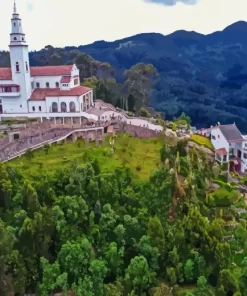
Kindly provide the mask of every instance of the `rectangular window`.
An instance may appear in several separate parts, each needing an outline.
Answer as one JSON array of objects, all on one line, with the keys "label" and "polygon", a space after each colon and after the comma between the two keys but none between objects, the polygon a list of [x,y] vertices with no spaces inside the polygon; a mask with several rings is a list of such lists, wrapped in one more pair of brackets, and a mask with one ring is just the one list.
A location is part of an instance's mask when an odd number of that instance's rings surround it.
[{"label": "rectangular window", "polygon": [[39,107],[39,111],[42,111],[42,109],[40,105]]},{"label": "rectangular window", "polygon": [[244,153],[243,156],[246,160],[247,158],[247,153]]},{"label": "rectangular window", "polygon": [[212,139],[215,140],[216,140],[216,138],[213,134],[212,136]]},{"label": "rectangular window", "polygon": [[37,89],[38,88],[40,88],[40,83],[38,81],[36,84]]}]

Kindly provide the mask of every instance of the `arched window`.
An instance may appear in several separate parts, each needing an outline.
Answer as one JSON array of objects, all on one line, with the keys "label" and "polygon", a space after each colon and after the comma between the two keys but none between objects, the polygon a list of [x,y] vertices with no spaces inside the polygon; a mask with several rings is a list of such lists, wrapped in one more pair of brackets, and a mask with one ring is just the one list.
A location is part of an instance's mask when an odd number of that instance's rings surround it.
[{"label": "arched window", "polygon": [[28,73],[28,64],[29,63],[25,62],[26,70]]},{"label": "arched window", "polygon": [[16,62],[16,72],[19,72],[20,70],[19,64],[20,63]]},{"label": "arched window", "polygon": [[53,113],[58,112],[58,104],[55,102],[53,102],[52,105],[52,112],[55,112]]},{"label": "arched window", "polygon": [[39,107],[39,111],[42,111],[42,109],[40,105]]},{"label": "arched window", "polygon": [[38,82],[36,82],[36,88],[40,88],[40,83]]},{"label": "arched window", "polygon": [[35,106],[32,106],[32,111],[35,111]]},{"label": "arched window", "polygon": [[46,82],[46,88],[49,88],[49,82]]},{"label": "arched window", "polygon": [[67,112],[67,106],[65,102],[62,102],[61,105],[61,112]]},{"label": "arched window", "polygon": [[22,41],[24,41],[24,37],[22,37]]},{"label": "arched window", "polygon": [[76,112],[76,107],[74,102],[70,102],[69,106],[70,112]]},{"label": "arched window", "polygon": [[16,37],[13,38],[16,42],[17,38]]},{"label": "arched window", "polygon": [[56,88],[59,88],[59,82],[56,82]]},{"label": "arched window", "polygon": [[16,26],[16,23],[14,21],[13,25]]}]

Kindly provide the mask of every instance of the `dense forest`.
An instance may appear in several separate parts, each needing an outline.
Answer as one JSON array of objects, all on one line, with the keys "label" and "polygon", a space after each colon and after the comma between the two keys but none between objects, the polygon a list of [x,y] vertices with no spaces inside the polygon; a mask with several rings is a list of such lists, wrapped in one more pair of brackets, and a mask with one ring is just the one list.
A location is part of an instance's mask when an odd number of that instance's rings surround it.
[{"label": "dense forest", "polygon": [[[51,46],[47,46],[42,50],[29,53],[31,66],[44,65],[58,65],[76,62],[81,68],[81,79],[91,79],[94,84],[96,78],[101,80],[101,84],[97,88],[97,99],[111,99],[116,104],[132,110],[134,105],[133,100],[137,97],[144,96],[140,88],[140,80],[136,83],[130,99],[130,105],[124,104],[122,98],[127,96],[126,92],[127,86],[123,83],[130,77],[126,77],[126,71],[141,63],[153,65],[159,75],[155,80],[152,86],[153,92],[145,92],[146,97],[144,101],[149,106],[154,107],[157,111],[165,113],[166,119],[172,119],[183,112],[189,115],[196,126],[200,127],[204,126],[208,127],[218,122],[225,123],[236,123],[242,131],[246,132],[247,121],[246,117],[247,111],[247,99],[246,95],[247,83],[247,22],[237,22],[222,31],[207,35],[203,35],[195,32],[178,31],[166,36],[153,33],[141,34],[112,42],[98,41],[92,44],[76,47],[55,48]],[[111,81],[102,85],[102,71],[97,71],[96,64],[106,63],[111,65]],[[0,66],[9,66],[9,60],[7,52],[0,52]],[[87,58],[77,57],[81,53],[85,53]],[[105,88],[110,89],[111,95],[106,95]],[[116,89],[113,80],[120,86]]]},{"label": "dense forest", "polygon": [[[25,292],[45,296],[53,292],[82,296],[161,296],[165,295],[208,296],[236,296],[247,295],[247,239],[246,216],[239,216],[234,210],[241,199],[240,192],[224,179],[224,168],[212,163],[202,152],[187,148],[187,141],[181,140],[172,146],[165,143],[160,136],[156,141],[162,141],[159,168],[152,173],[150,179],[146,180],[135,178],[128,167],[123,165],[113,171],[102,171],[97,159],[92,159],[86,151],[82,163],[71,163],[64,169],[57,169],[54,174],[41,168],[29,178],[9,164],[0,164],[0,296],[21,295]],[[216,182],[222,186],[213,190],[211,185]],[[126,146],[129,138],[126,134]]]}]

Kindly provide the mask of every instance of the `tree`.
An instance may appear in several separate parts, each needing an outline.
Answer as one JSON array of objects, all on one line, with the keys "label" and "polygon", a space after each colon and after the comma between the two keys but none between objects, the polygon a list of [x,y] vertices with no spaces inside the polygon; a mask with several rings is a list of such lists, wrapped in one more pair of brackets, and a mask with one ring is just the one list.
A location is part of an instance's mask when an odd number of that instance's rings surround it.
[{"label": "tree", "polygon": [[143,256],[136,256],[131,260],[130,264],[127,269],[126,274],[126,281],[130,282],[132,287],[133,287],[138,295],[142,294],[143,290],[148,289],[151,284],[153,280],[153,275],[154,277],[155,273],[151,271],[148,265],[146,258]]},{"label": "tree", "polygon": [[6,226],[2,220],[0,218],[0,271],[0,290],[4,296],[10,295],[13,291],[13,289],[11,283],[8,278],[7,269],[8,265],[7,264],[8,260],[8,256],[10,256],[12,251],[15,240],[15,238],[11,232],[11,228]]},{"label": "tree", "polygon": [[125,71],[125,75],[127,79],[125,82],[126,86],[127,84],[129,94],[131,94],[135,99],[135,109],[138,110],[142,107],[149,102],[150,98],[151,98],[152,88],[155,83],[157,83],[159,76],[157,72],[157,70],[153,65],[149,64],[139,63],[134,66],[129,70]]},{"label": "tree", "polygon": [[91,245],[89,241],[85,238],[78,238],[76,242],[68,242],[63,245],[58,255],[58,257],[60,264],[64,271],[70,274],[70,284],[74,283],[78,283],[80,279],[83,274],[87,275],[87,271],[90,265],[91,251]]},{"label": "tree", "polygon": [[86,78],[94,76],[97,74],[97,71],[99,63],[96,61],[90,56],[84,53],[78,53],[78,54],[75,59],[75,62],[80,72],[80,79],[82,82],[84,78]]},{"label": "tree", "polygon": [[157,247],[158,251],[159,249],[160,254],[162,254],[165,248],[165,240],[164,231],[161,223],[158,217],[151,217],[149,220],[147,233],[151,239],[151,242],[154,247]]},{"label": "tree", "polygon": [[206,278],[204,276],[200,276],[197,281],[197,286],[194,293],[195,296],[214,296],[214,294],[210,287],[208,286]]},{"label": "tree", "polygon": [[185,124],[189,126],[191,125],[191,118],[188,116],[183,112],[181,114],[177,119],[178,120],[176,120],[178,124],[183,124],[181,125]]},{"label": "tree", "polygon": [[185,277],[188,282],[190,282],[194,280],[194,262],[190,259],[189,258],[186,262],[185,266],[184,267],[184,271]]}]

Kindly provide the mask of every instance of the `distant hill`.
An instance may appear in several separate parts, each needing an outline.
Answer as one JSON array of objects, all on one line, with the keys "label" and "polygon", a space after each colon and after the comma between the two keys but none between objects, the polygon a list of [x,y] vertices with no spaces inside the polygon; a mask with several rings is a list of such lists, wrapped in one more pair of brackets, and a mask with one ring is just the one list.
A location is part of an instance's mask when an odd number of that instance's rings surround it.
[{"label": "distant hill", "polygon": [[[156,67],[160,75],[160,80],[154,92],[150,104],[160,111],[165,112],[168,118],[176,117],[183,111],[190,115],[195,125],[208,126],[217,122],[226,123],[236,122],[242,130],[247,131],[247,22],[241,21],[229,26],[223,30],[207,35],[180,30],[166,36],[155,33],[144,33],[112,42],[98,41],[88,45],[76,47],[70,46],[60,49],[53,48],[49,49],[49,55],[55,56],[47,62],[44,51],[31,52],[30,57],[32,65],[40,65],[50,63],[65,63],[72,62],[78,51],[86,53],[99,61],[109,62],[116,69],[116,77],[120,82],[123,78],[123,71],[140,62],[151,63]],[[6,59],[1,59],[6,65]],[[59,61],[55,55],[59,55]]]}]

